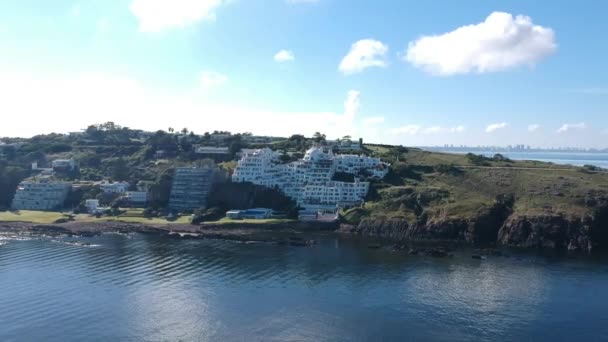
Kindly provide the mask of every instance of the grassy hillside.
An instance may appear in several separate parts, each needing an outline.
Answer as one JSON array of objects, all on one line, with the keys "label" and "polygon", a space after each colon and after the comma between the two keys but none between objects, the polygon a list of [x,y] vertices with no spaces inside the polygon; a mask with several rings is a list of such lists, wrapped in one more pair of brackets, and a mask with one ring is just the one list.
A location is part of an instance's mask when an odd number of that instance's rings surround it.
[{"label": "grassy hillside", "polygon": [[347,220],[356,221],[362,217],[383,218],[402,218],[412,222],[424,215],[431,219],[448,219],[469,218],[493,205],[498,196],[513,196],[515,200],[512,212],[516,215],[529,215],[560,214],[578,216],[592,212],[587,199],[591,197],[608,193],[608,173],[593,172],[583,168],[532,161],[518,161],[485,159],[480,160],[471,156],[423,151],[416,149],[410,149],[404,153],[394,153],[392,148],[379,146],[367,146],[373,154],[392,160],[391,173],[382,181],[373,184],[368,203],[363,210],[358,209],[347,211],[346,216]]}]

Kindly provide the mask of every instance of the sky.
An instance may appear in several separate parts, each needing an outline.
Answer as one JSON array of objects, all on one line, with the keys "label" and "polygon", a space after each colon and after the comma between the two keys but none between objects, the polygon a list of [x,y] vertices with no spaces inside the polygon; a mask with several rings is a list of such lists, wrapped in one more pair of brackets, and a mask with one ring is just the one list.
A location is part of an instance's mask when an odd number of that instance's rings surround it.
[{"label": "sky", "polygon": [[89,125],[111,121],[123,126],[148,130],[187,128],[196,133],[218,130],[278,136],[322,132],[332,139],[348,135],[370,142],[409,145],[497,145],[520,144],[542,146],[608,147],[608,46],[606,42],[608,2],[591,0],[572,1],[484,0],[451,1],[357,0],[24,0],[0,2],[0,136],[27,137],[44,133],[77,131]]}]

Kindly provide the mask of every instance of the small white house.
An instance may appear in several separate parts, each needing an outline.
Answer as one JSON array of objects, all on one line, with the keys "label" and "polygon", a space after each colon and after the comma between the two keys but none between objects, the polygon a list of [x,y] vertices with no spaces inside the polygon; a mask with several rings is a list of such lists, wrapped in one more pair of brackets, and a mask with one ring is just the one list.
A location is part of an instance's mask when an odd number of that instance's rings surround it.
[{"label": "small white house", "polygon": [[97,213],[100,207],[99,204],[99,200],[95,199],[89,199],[85,201],[85,206],[87,209],[88,213],[92,214]]},{"label": "small white house", "polygon": [[233,219],[266,219],[271,218],[272,214],[272,209],[264,208],[253,208],[255,209],[237,210],[231,210],[226,213],[226,217]]},{"label": "small white house", "polygon": [[127,192],[129,188],[130,184],[127,182],[104,182],[100,184],[99,185],[99,186],[102,192],[107,193],[116,193],[121,194]]},{"label": "small white house", "polygon": [[53,170],[58,171],[71,171],[75,169],[76,165],[74,159],[58,159],[53,161],[52,162],[52,166]]}]

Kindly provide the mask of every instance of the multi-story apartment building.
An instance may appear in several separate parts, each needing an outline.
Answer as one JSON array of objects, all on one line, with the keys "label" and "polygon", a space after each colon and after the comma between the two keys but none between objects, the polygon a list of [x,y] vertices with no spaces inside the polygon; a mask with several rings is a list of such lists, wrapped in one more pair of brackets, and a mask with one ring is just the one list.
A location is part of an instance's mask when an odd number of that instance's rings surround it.
[{"label": "multi-story apartment building", "polygon": [[125,198],[132,206],[137,207],[145,207],[149,199],[149,193],[146,191],[129,191],[127,192],[126,193]]},{"label": "multi-story apartment building", "polygon": [[72,185],[66,182],[55,181],[52,177],[46,176],[44,177],[31,178],[20,183],[15,194],[12,204],[12,208],[16,210],[53,210],[62,208]]},{"label": "multi-story apartment building", "polygon": [[216,169],[211,167],[195,167],[187,168],[176,168],[171,191],[169,205],[169,209],[177,211],[189,211],[201,208],[205,208],[207,204],[207,199],[216,175]]},{"label": "multi-story apartment building", "polygon": [[[267,148],[244,154],[238,163],[232,178],[233,182],[249,182],[268,187],[277,187],[306,210],[325,211],[335,211],[340,208],[352,206],[362,203],[369,189],[369,182],[361,181],[358,176],[363,175],[375,178],[383,178],[388,171],[388,164],[384,163],[378,158],[354,155],[334,155],[331,151],[327,152],[318,147],[313,147],[307,151],[303,159],[287,164],[279,163],[280,154]],[[355,175],[355,182],[333,181],[333,177],[336,172],[342,172]]]}]

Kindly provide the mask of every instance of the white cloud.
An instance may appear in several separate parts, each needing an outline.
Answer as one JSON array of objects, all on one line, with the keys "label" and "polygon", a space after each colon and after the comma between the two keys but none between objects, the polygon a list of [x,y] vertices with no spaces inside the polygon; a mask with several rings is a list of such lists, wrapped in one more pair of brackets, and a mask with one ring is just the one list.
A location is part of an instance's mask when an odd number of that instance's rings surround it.
[{"label": "white cloud", "polygon": [[453,31],[439,35],[424,36],[409,44],[404,60],[430,73],[445,76],[458,74],[494,72],[511,68],[521,65],[533,65],[556,51],[557,47],[553,30],[533,23],[530,17],[520,15],[513,17],[510,13],[498,12],[493,12],[482,23],[464,26],[460,27]]},{"label": "white cloud", "polygon": [[405,125],[391,130],[392,133],[399,134],[413,135],[422,134],[430,135],[435,134],[446,134],[461,133],[465,131],[465,127],[461,125],[453,127],[449,127],[435,126],[425,127],[418,125]]},{"label": "white cloud", "polygon": [[385,67],[387,64],[385,58],[386,54],[388,51],[388,46],[379,41],[372,39],[364,39],[356,42],[352,45],[350,50],[341,62],[338,69],[345,74],[351,74],[358,73],[370,67]]},{"label": "white cloud", "polygon": [[428,127],[423,130],[423,133],[428,134],[449,133],[461,133],[465,130],[464,126],[460,125],[461,126],[452,127],[448,127],[434,126]]},{"label": "white cloud", "polygon": [[506,128],[508,125],[508,123],[503,122],[501,123],[497,123],[488,125],[485,132],[490,133],[497,131],[497,130]]},{"label": "white cloud", "polygon": [[557,133],[563,133],[574,130],[582,130],[586,128],[586,124],[583,122],[579,123],[573,124],[563,124],[557,131]]},{"label": "white cloud", "polygon": [[360,106],[360,92],[355,90],[352,90],[348,92],[347,98],[344,104],[345,108],[345,116],[353,118],[359,110]]},{"label": "white cloud", "polygon": [[228,82],[228,77],[220,73],[212,71],[202,71],[200,78],[200,85],[202,89],[206,89],[215,88],[223,85]]},{"label": "white cloud", "polygon": [[210,21],[215,20],[217,8],[228,1],[225,0],[133,0],[130,7],[132,14],[138,19],[140,32],[158,32],[169,29],[187,26],[194,23],[205,20]]},{"label": "white cloud", "polygon": [[381,124],[385,122],[385,118],[383,117],[369,117],[362,120],[363,125],[374,125]]},{"label": "white cloud", "polygon": [[0,125],[0,136],[31,136],[37,134],[53,132],[62,133],[82,129],[91,124],[109,121],[125,126],[152,131],[169,127],[185,127],[198,133],[213,130],[227,130],[233,132],[252,132],[256,134],[276,136],[287,136],[298,133],[310,136],[319,130],[332,139],[348,135],[368,139],[375,135],[375,127],[366,128],[359,116],[360,104],[360,92],[352,90],[348,93],[342,109],[338,111],[306,110],[289,111],[273,110],[248,104],[241,105],[238,98],[228,102],[213,102],[219,99],[203,97],[196,91],[179,91],[153,88],[132,78],[100,73],[66,75],[60,79],[38,74],[7,72],[0,71],[0,93],[4,94],[0,105],[0,112],[12,116],[11,125]]},{"label": "white cloud", "polygon": [[274,60],[279,63],[292,61],[296,58],[293,52],[288,50],[282,49],[274,55]]},{"label": "white cloud", "polygon": [[418,125],[406,125],[404,126],[398,127],[391,130],[392,133],[398,134],[415,135],[419,133],[422,127]]},{"label": "white cloud", "polygon": [[537,130],[541,127],[540,126],[539,124],[532,124],[528,126],[528,131],[530,132],[534,132],[539,131]]}]

